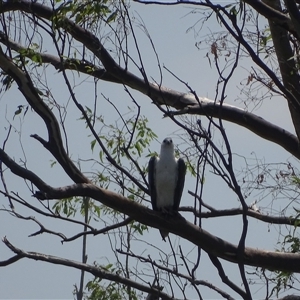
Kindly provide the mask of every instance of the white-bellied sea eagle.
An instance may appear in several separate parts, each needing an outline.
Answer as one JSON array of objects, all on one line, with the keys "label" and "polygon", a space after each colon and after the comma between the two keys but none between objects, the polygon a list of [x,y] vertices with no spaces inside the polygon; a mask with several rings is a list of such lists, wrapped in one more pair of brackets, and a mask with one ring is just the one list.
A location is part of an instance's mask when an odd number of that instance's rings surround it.
[{"label": "white-bellied sea eagle", "polygon": [[[154,211],[162,211],[162,213],[167,214],[178,211],[179,206],[184,186],[186,167],[184,160],[181,158],[177,159],[175,155],[173,142],[171,138],[165,138],[162,143],[159,157],[151,157],[148,166],[148,177],[152,207]],[[159,230],[164,241],[168,234],[165,230]]]}]

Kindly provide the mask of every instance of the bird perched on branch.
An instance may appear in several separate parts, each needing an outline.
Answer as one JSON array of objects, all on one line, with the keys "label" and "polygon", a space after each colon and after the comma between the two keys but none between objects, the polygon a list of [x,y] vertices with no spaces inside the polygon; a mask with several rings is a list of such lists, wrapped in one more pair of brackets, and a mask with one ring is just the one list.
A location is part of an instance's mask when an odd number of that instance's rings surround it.
[{"label": "bird perched on branch", "polygon": [[[156,211],[160,211],[164,214],[171,214],[174,212],[178,211],[179,206],[184,186],[186,167],[184,160],[181,158],[177,159],[175,155],[173,142],[171,138],[165,138],[162,143],[159,157],[151,157],[148,166],[148,179],[149,183],[152,207]],[[160,230],[163,241],[168,235],[168,231]]]}]

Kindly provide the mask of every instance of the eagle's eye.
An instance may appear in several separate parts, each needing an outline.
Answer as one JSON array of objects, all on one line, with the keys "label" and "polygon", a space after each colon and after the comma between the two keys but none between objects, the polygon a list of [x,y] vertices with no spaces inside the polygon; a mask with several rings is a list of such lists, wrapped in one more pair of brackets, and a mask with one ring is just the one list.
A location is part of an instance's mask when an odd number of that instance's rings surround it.
[{"label": "eagle's eye", "polygon": [[163,141],[163,143],[168,144],[172,144],[173,142],[171,138],[165,138]]}]

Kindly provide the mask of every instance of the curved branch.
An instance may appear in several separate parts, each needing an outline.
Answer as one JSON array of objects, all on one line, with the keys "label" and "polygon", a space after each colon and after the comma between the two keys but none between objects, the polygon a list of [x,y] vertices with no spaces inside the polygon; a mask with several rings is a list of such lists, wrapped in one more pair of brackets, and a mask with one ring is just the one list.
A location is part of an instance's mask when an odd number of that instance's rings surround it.
[{"label": "curved branch", "polygon": [[0,148],[0,160],[7,166],[8,166],[12,173],[22,178],[24,178],[35,184],[38,187],[42,187],[46,190],[50,190],[51,186],[48,185],[33,172],[20,166],[16,163],[6,154],[4,150]]},{"label": "curved branch", "polygon": [[43,101],[36,90],[29,76],[10,60],[4,53],[0,46],[0,68],[6,73],[12,77],[16,82],[20,91],[21,91],[28,103],[43,120],[48,130],[48,141],[43,140],[36,135],[32,136],[40,141],[43,145],[57,160],[71,179],[75,182],[90,182],[80,171],[71,160],[68,156],[64,148],[60,131],[59,125],[53,113]]},{"label": "curved branch", "polygon": [[25,217],[19,214],[14,211],[13,214],[18,218],[25,220],[31,220],[33,221],[40,226],[40,229],[37,231],[29,235],[29,237],[32,237],[40,234],[47,233],[58,236],[63,239],[67,238],[66,237],[65,235],[59,232],[56,232],[48,229],[40,222],[34,217],[33,216]]},{"label": "curved branch", "polygon": [[[173,215],[166,219],[163,215],[137,203],[132,201],[121,195],[101,188],[90,183],[84,183],[76,184],[59,188],[53,188],[43,183],[37,176],[32,176],[33,173],[15,163],[12,159],[8,159],[4,151],[0,149],[0,158],[5,165],[15,174],[23,174],[23,178],[31,181],[40,191],[36,192],[34,196],[41,200],[61,199],[76,196],[89,197],[111,208],[119,211],[131,217],[135,220],[143,224],[171,232],[185,239],[198,246],[211,255],[221,258],[231,262],[238,263],[239,259],[237,246],[217,237],[189,222],[179,215]],[[283,253],[261,250],[245,247],[243,255],[243,262],[247,265],[265,268],[275,270],[279,270],[291,272],[300,272],[300,254],[288,253]]]},{"label": "curved branch", "polygon": [[[64,70],[67,69],[76,70],[103,80],[110,81],[117,83],[122,83],[117,81],[111,76],[103,69],[98,69],[93,65],[89,63],[84,61],[80,61],[73,59],[62,60],[55,56],[47,54],[43,54],[32,51],[27,51],[28,49],[23,47],[19,44],[5,38],[5,35],[0,31],[0,42],[4,43],[16,51],[19,51],[23,53],[28,53],[25,56],[30,58],[35,55],[38,55],[41,59],[43,63],[51,63],[55,68],[60,70],[65,74]],[[81,105],[73,98],[74,102],[83,115],[90,129],[98,143],[102,149],[105,153],[108,161],[123,173],[129,178],[141,189],[146,192],[147,190],[125,169],[119,166],[104,146],[94,129],[85,111]],[[68,160],[67,155],[64,151],[62,144],[62,142],[57,144],[50,140],[49,143],[37,135],[34,134],[30,136],[37,140],[47,149],[54,155],[55,153],[52,152],[53,144],[58,148],[62,148],[61,151],[61,155],[63,160]],[[58,125],[54,116],[50,114],[51,118],[50,122],[44,119],[44,117],[39,113],[44,120],[46,124],[50,124],[50,131],[53,126],[53,130],[50,135],[49,126],[48,127],[49,136],[52,136],[59,141],[61,139]],[[42,99],[40,102],[36,100],[36,106],[40,106]],[[45,105],[41,110],[47,110]],[[58,133],[56,138],[55,132],[59,132]],[[52,143],[51,147],[48,145]],[[32,107],[35,109],[36,111],[36,107]],[[135,161],[135,165],[137,165]],[[74,168],[75,166],[71,167]],[[0,65],[1,68],[1,62]]]},{"label": "curved branch", "polygon": [[261,117],[231,105],[224,104],[222,105],[215,102],[206,98],[199,98],[200,104],[199,106],[188,107],[182,110],[168,113],[170,115],[192,114],[209,116],[222,119],[242,126],[248,129],[253,132],[257,135],[265,139],[273,142],[279,145],[296,157],[300,159],[299,145],[298,138],[293,134],[278,126],[267,121]]},{"label": "curved branch", "polygon": [[23,258],[23,257],[19,255],[16,255],[4,261],[0,261],[0,267],[8,266],[9,265],[14,263],[19,260]]},{"label": "curved branch", "polygon": [[[34,252],[29,252],[19,249],[14,246],[8,241],[5,236],[3,239],[4,244],[12,251],[18,255],[10,259],[11,263],[19,259],[23,258],[27,258],[35,260],[42,261],[54,264],[62,265],[74,268],[85,271],[97,277],[111,281],[123,284],[147,293],[153,293],[153,289],[163,299],[173,299],[173,298],[157,289],[143,285],[134,281],[106,271],[98,267],[93,266],[88,264],[66,259],[50,255]],[[1,267],[4,262],[0,262]]]},{"label": "curved branch", "polygon": [[[74,22],[65,17],[60,19],[57,25],[67,31],[73,38],[82,43],[101,61],[106,70],[111,76],[115,77],[117,81],[121,82],[126,85],[147,95],[156,103],[169,105],[178,108],[182,108],[188,105],[193,105],[198,104],[196,100],[189,98],[185,98],[185,93],[175,92],[174,90],[171,95],[169,88],[162,87],[154,83],[149,83],[118,65],[105,48],[97,37],[87,30],[79,26]],[[37,15],[50,21],[55,17],[56,12],[51,8],[36,2],[21,0],[16,2],[4,2],[0,7],[0,13],[19,10]]]},{"label": "curved branch", "polygon": [[[157,105],[168,105],[178,109],[183,109],[179,112],[172,112],[173,115],[186,113],[204,115],[223,119],[240,125],[250,130],[256,134],[281,146],[291,154],[300,159],[298,139],[294,135],[283,129],[253,114],[233,106],[224,104],[222,105],[206,98],[202,97],[198,97],[192,94],[179,92],[153,83],[146,82],[142,79],[124,69],[115,62],[96,36],[87,31],[66,18],[60,25],[71,34],[74,38],[83,43],[99,58],[106,69],[94,69],[94,76],[100,79],[124,84],[149,96]],[[23,10],[27,12],[31,12],[50,20],[54,13],[51,8],[37,3],[22,0],[15,3],[5,3],[0,7],[0,11],[17,10]],[[71,66],[67,60],[65,67],[76,68],[81,71],[85,72],[89,65],[81,62]],[[51,56],[44,59],[51,59],[51,64],[57,66],[58,60]],[[11,45],[17,49],[20,46],[13,43]],[[256,4],[262,6],[264,4]],[[10,44],[10,41],[5,42]]]}]

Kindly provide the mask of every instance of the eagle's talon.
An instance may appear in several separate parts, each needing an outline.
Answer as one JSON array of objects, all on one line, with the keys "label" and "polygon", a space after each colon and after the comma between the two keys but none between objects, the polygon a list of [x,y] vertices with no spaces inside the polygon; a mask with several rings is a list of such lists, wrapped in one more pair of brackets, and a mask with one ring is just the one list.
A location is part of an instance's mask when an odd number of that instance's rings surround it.
[{"label": "eagle's talon", "polygon": [[173,208],[166,207],[165,207],[161,208],[161,210],[162,214],[167,215],[171,215],[175,212],[171,209]]}]

